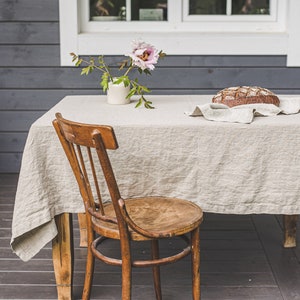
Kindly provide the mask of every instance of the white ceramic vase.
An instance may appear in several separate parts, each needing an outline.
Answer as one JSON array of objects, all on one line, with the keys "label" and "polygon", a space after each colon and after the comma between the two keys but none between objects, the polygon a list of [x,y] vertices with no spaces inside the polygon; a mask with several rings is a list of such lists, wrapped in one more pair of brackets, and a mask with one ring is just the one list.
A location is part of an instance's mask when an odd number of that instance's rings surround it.
[{"label": "white ceramic vase", "polygon": [[109,82],[108,86],[107,95],[107,103],[110,104],[117,105],[121,105],[130,103],[130,98],[126,98],[128,94],[130,91],[130,86],[125,87],[123,83],[117,84],[112,83],[114,82]]}]

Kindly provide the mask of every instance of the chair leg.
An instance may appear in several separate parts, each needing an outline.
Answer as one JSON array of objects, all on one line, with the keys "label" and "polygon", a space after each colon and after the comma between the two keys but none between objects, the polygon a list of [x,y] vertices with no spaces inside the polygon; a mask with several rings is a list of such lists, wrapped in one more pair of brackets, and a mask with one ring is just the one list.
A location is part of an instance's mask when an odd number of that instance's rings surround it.
[{"label": "chair leg", "polygon": [[132,269],[131,252],[131,248],[129,240],[124,239],[122,244],[122,239],[120,242],[121,249],[122,263],[122,300],[131,300],[132,279]]},{"label": "chair leg", "polygon": [[[160,271],[160,267],[158,266],[153,266],[152,268],[154,284],[155,291],[156,297],[157,300],[161,300],[162,298],[161,288]],[[152,240],[151,243],[151,247],[152,259],[156,259],[159,258],[159,249],[158,240]]]},{"label": "chair leg", "polygon": [[94,270],[95,258],[92,252],[90,243],[89,245],[88,243],[87,253],[86,268],[86,270],[84,284],[82,296],[82,300],[89,300],[90,298],[91,289],[92,285]]},{"label": "chair leg", "polygon": [[200,300],[200,234],[200,227],[198,227],[198,228],[192,231],[191,236],[192,249],[191,249],[192,269],[192,283],[193,289],[192,287],[193,296],[193,300]]},{"label": "chair leg", "polygon": [[88,214],[87,216],[85,213],[86,219],[82,221],[84,221],[85,227],[89,229],[90,230],[86,230],[87,244],[87,249],[86,268],[85,277],[83,291],[82,296],[82,300],[89,300],[90,298],[91,291],[94,272],[95,258],[92,251],[92,242],[94,241],[95,237],[95,233],[92,229],[91,219]]},{"label": "chair leg", "polygon": [[284,233],[284,246],[285,248],[289,248],[296,247],[296,237],[297,223],[299,216],[297,215],[283,215]]},{"label": "chair leg", "polygon": [[132,272],[131,259],[124,259],[123,257],[122,262],[122,300],[131,300],[131,294],[132,276]]}]

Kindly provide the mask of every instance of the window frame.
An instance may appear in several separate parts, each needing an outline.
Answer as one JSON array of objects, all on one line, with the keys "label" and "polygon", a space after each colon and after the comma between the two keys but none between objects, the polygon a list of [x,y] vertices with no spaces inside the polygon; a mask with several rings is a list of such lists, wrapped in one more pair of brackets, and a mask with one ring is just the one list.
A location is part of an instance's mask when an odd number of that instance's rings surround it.
[{"label": "window frame", "polygon": [[[168,0],[168,21],[137,21],[97,22],[88,20],[87,4],[89,0],[59,0],[60,19],[61,55],[61,65],[68,66],[73,65],[69,53],[74,52],[80,55],[124,55],[130,51],[130,44],[133,39],[142,39],[153,44],[158,48],[163,50],[170,55],[287,55],[287,66],[300,66],[300,42],[298,38],[300,34],[300,21],[297,21],[300,4],[300,0],[271,0],[272,5],[276,5],[275,13],[269,15],[249,16],[231,15],[197,16],[197,21],[186,16],[186,8],[182,11],[173,7],[186,7],[187,0]],[[244,17],[250,20],[239,20]]]}]

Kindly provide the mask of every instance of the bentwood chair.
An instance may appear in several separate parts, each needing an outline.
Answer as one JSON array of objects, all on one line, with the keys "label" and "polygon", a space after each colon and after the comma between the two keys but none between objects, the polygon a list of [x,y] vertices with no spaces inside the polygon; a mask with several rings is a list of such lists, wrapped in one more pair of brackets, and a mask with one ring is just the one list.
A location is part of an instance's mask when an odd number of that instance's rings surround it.
[{"label": "bentwood chair", "polygon": [[[160,281],[160,266],[175,262],[191,254],[192,268],[192,294],[194,300],[200,300],[200,248],[199,228],[203,218],[202,210],[194,203],[180,199],[164,197],[145,197],[126,199],[121,197],[109,158],[107,150],[117,150],[118,144],[113,128],[108,126],[83,124],[64,119],[61,114],[57,113],[53,124],[77,181],[86,211],[88,243],[86,271],[82,299],[89,299],[92,285],[95,257],[108,264],[122,267],[122,300],[131,300],[132,272],[132,267],[152,267],[156,299],[162,299]],[[187,243],[184,249],[167,257],[160,257],[158,240],[167,239],[180,236]],[[151,249],[151,258],[144,260],[134,260],[131,248],[131,242],[150,241]],[[101,244],[106,238],[120,240],[120,259],[109,257],[101,253]],[[103,181],[106,182],[110,201],[102,201],[100,190],[103,191]],[[102,168],[102,177],[98,174]],[[102,183],[99,185],[100,178],[102,178]]]}]

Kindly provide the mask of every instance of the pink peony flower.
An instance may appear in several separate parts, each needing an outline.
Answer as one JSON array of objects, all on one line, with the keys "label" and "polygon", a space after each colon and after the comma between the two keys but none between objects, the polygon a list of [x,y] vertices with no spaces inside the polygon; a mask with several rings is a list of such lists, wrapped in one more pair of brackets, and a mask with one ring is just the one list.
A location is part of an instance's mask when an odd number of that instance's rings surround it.
[{"label": "pink peony flower", "polygon": [[157,49],[153,46],[144,42],[140,41],[133,41],[132,45],[133,47],[132,53],[129,54],[132,60],[132,65],[137,67],[143,70],[147,69],[152,70],[155,68],[154,63],[155,65],[158,61],[159,57],[159,53]]}]

